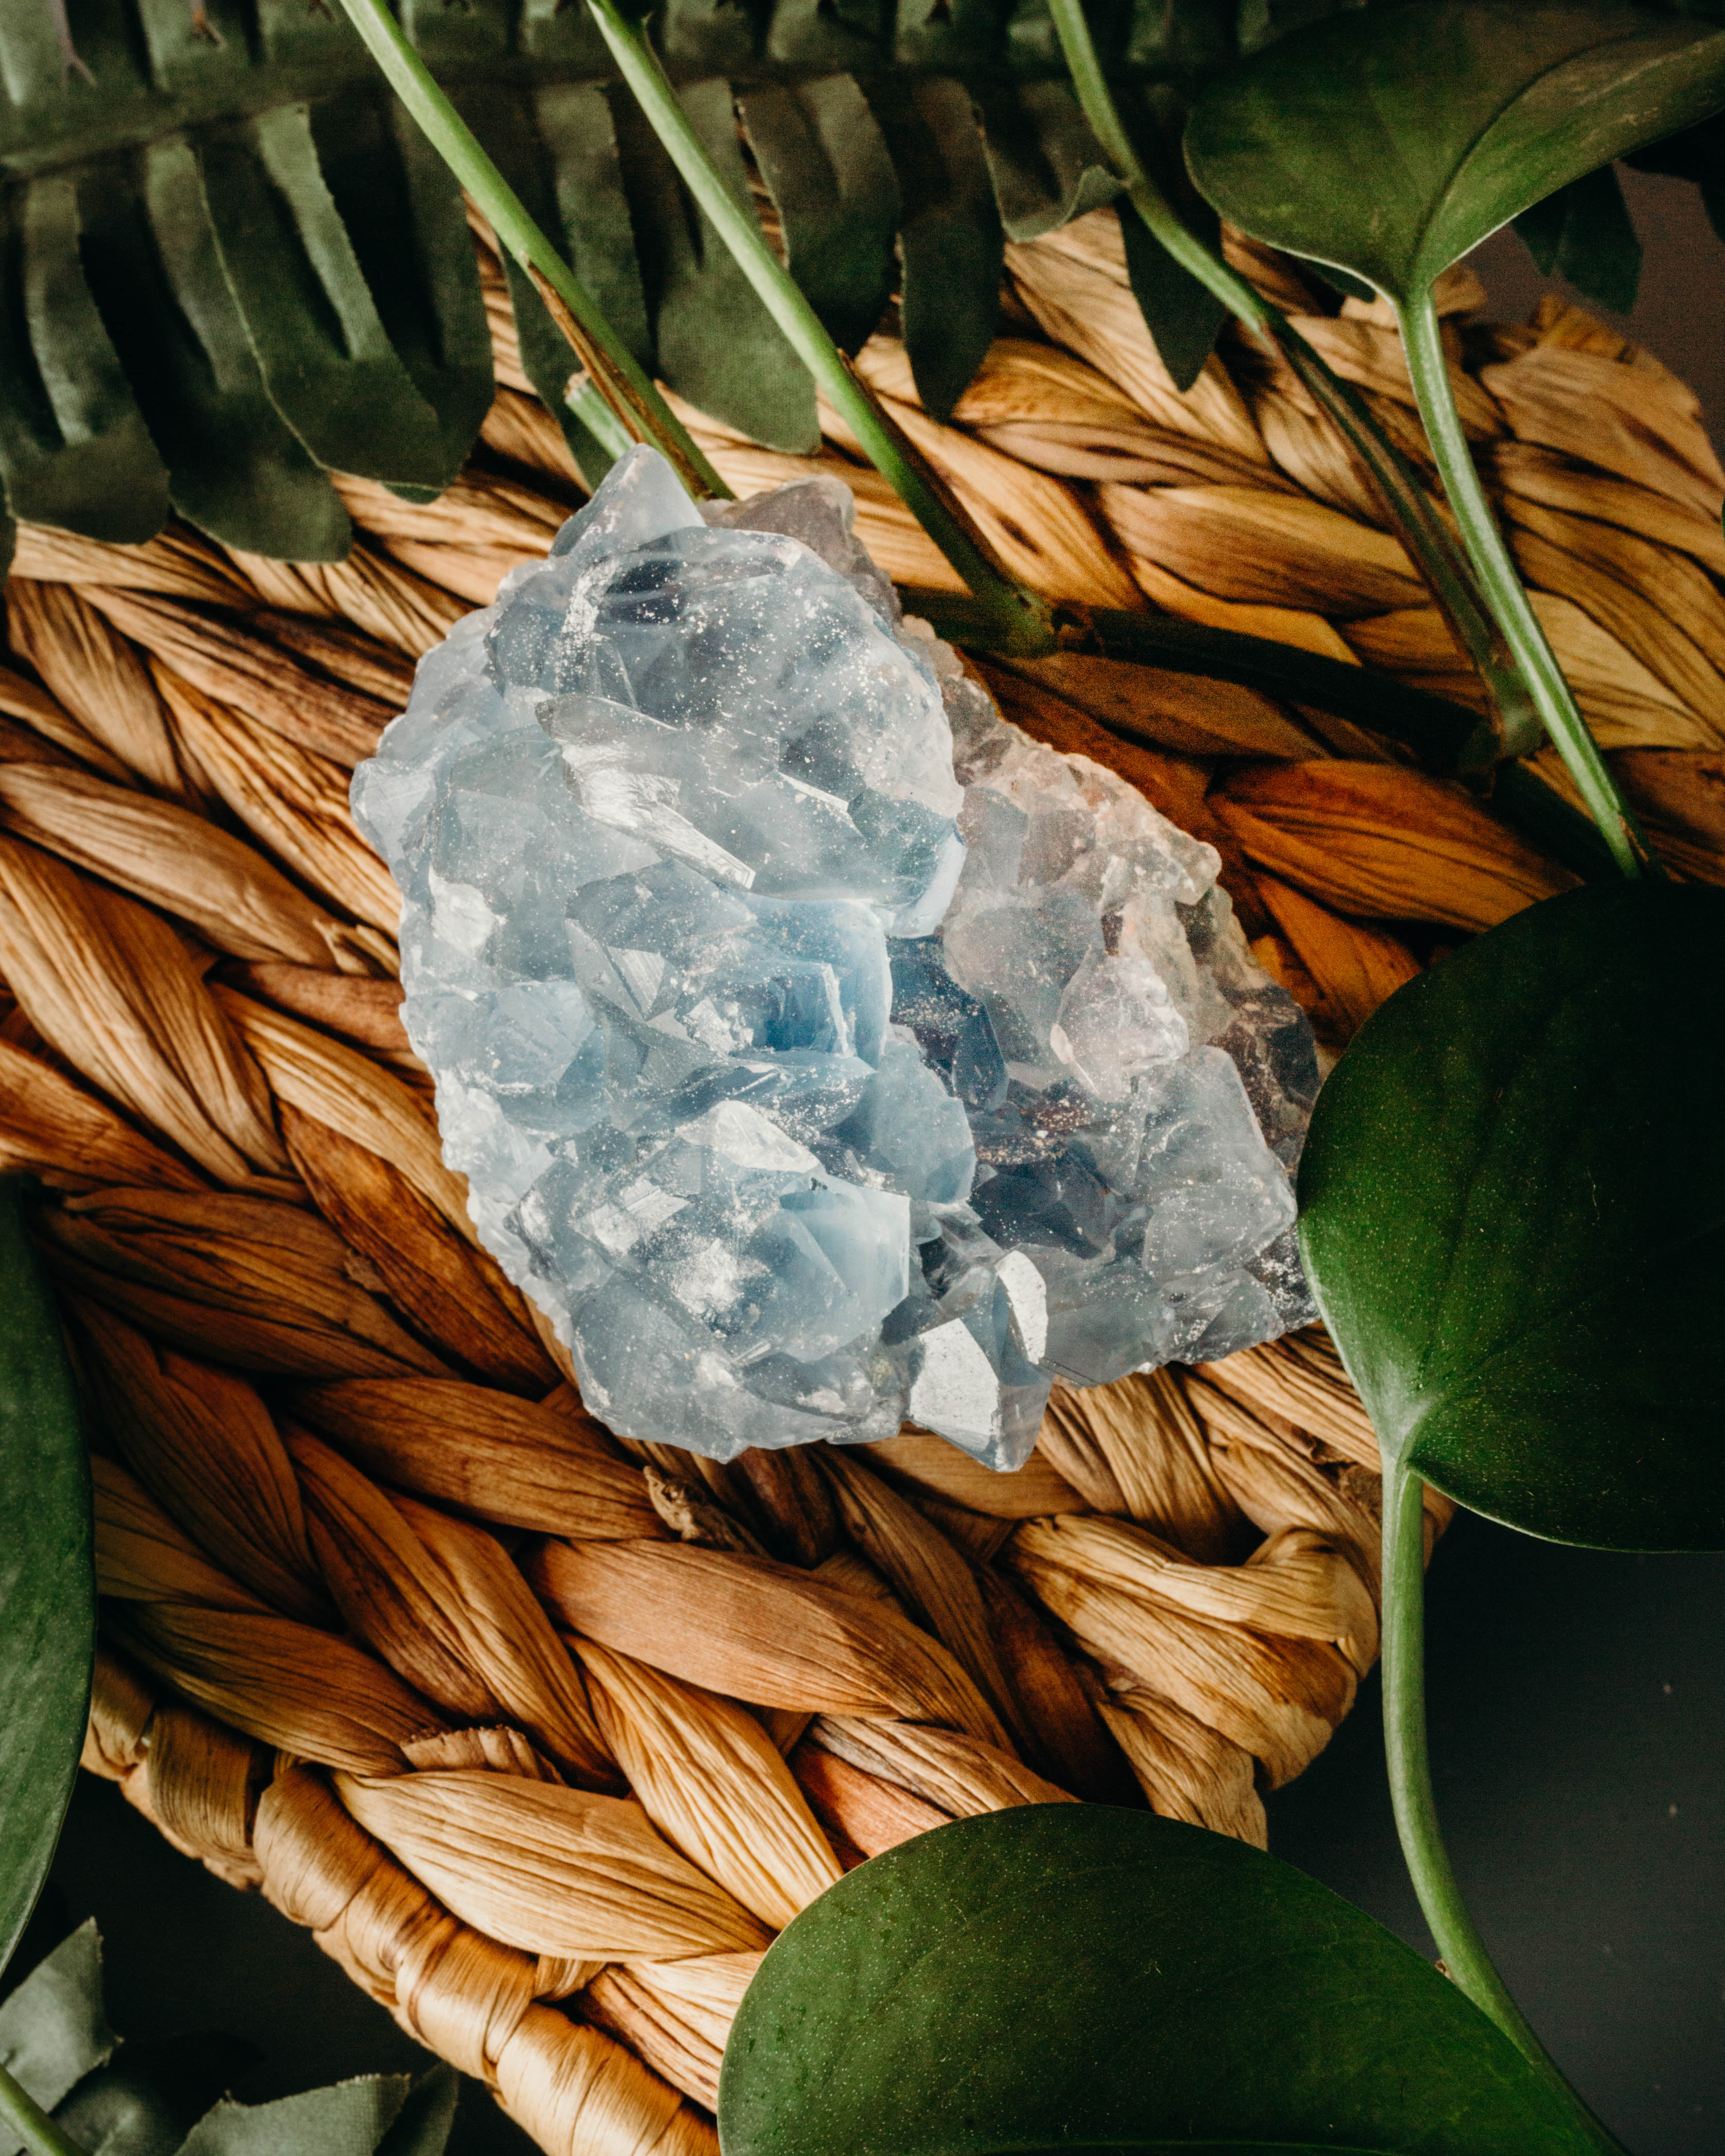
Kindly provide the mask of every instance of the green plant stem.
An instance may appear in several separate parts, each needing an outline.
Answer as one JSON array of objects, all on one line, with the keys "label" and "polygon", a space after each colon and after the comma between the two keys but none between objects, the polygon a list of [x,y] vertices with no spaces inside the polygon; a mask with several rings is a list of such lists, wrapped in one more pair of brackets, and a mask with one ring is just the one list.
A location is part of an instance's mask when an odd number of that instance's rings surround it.
[{"label": "green plant stem", "polygon": [[0,2067],[0,2123],[33,2156],[85,2156],[85,2152],[67,2137],[53,2118],[42,2109],[5,2067]]},{"label": "green plant stem", "polygon": [[1661,871],[1589,731],[1513,564],[1480,481],[1455,403],[1435,307],[1430,292],[1399,310],[1402,336],[1420,413],[1448,497],[1476,572],[1527,680],[1543,721],[1625,876],[1658,875]]},{"label": "green plant stem", "polygon": [[1425,1697],[1424,1613],[1425,1533],[1423,1482],[1419,1476],[1399,1462],[1385,1471],[1383,1499],[1381,1666],[1387,1761],[1397,1832],[1417,1897],[1450,1979],[1558,2089],[1595,2147],[1609,2156],[1623,2156],[1621,2147],[1569,2087],[1521,2013],[1492,1963],[1461,1893],[1439,1826],[1430,1768]]},{"label": "green plant stem", "polygon": [[341,6],[393,90],[531,281],[629,439],[649,442],[667,456],[692,493],[710,498],[730,499],[730,490],[607,320],[603,311],[527,211],[428,70],[382,0],[341,0]]},{"label": "green plant stem", "polygon": [[1504,634],[1477,586],[1469,562],[1427,494],[1419,474],[1379,430],[1362,397],[1337,377],[1286,317],[1189,228],[1145,167],[1122,121],[1096,51],[1081,0],[1050,0],[1051,13],[1081,108],[1124,187],[1132,208],[1166,251],[1250,329],[1273,346],[1359,459],[1467,657],[1482,678],[1497,710],[1501,735],[1496,753],[1518,757],[1538,747],[1543,733],[1538,709]]},{"label": "green plant stem", "polygon": [[714,167],[650,45],[644,23],[628,20],[612,0],[591,0],[592,13],[625,80],[693,196],[816,384],[983,609],[1004,648],[1025,654],[1050,651],[1055,644],[1050,608],[1005,569],[943,481],[857,377],[767,241],[750,208],[737,200]]}]

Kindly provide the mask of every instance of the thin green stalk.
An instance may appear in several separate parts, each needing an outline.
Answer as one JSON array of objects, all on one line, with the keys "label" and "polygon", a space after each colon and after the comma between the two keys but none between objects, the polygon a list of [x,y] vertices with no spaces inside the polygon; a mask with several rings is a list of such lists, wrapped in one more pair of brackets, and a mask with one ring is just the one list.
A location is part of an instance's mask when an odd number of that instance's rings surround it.
[{"label": "thin green stalk", "polygon": [[772,249],[749,207],[738,201],[714,167],[650,45],[644,23],[628,20],[613,0],[591,0],[592,12],[624,79],[698,204],[832,407],[984,609],[1004,648],[1024,653],[1050,652],[1055,644],[1050,608],[1004,567],[942,480],[856,376]]},{"label": "thin green stalk", "polygon": [[1386,1752],[1395,1821],[1403,1853],[1420,1906],[1450,1978],[1560,2092],[1596,2148],[1609,2156],[1623,2156],[1622,2148],[1571,2089],[1522,2015],[1491,1962],[1461,1893],[1439,1826],[1430,1769],[1425,1697],[1424,1635],[1425,1547],[1424,1486],[1420,1477],[1399,1462],[1386,1471],[1383,1495],[1382,1676]]},{"label": "thin green stalk", "polygon": [[692,493],[711,498],[729,499],[731,491],[607,320],[602,310],[531,216],[424,64],[382,0],[341,0],[347,14],[401,100],[528,276],[629,440],[649,441],[667,456]]},{"label": "thin green stalk", "polygon": [[1543,738],[1538,711],[1505,636],[1477,587],[1469,562],[1430,499],[1419,475],[1377,427],[1362,397],[1337,377],[1286,316],[1190,229],[1144,166],[1123,124],[1091,38],[1081,0],[1050,0],[1051,13],[1081,108],[1126,190],[1131,206],[1168,254],[1250,329],[1275,346],[1301,383],[1358,456],[1465,652],[1491,694],[1502,725],[1498,753],[1510,757],[1529,753]]},{"label": "thin green stalk", "polygon": [[1623,874],[1631,879],[1662,873],[1589,732],[1513,564],[1481,486],[1455,407],[1435,308],[1430,293],[1398,310],[1414,395],[1446,494],[1479,578],[1523,672],[1542,719]]},{"label": "thin green stalk", "polygon": [[5,2068],[0,2066],[0,2121],[14,2142],[21,2142],[30,2156],[85,2156],[85,2153],[68,2138],[51,2117],[45,2112]]}]

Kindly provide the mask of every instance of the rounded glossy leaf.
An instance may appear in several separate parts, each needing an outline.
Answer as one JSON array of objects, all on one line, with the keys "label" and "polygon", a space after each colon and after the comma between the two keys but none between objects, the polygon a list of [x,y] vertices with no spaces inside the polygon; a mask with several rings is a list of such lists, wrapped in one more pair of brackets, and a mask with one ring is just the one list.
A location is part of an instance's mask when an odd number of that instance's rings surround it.
[{"label": "rounded glossy leaf", "polygon": [[0,1967],[10,1955],[46,1876],[74,1779],[85,1723],[95,1624],[90,1481],[73,1385],[64,1351],[59,1316],[35,1260],[15,1184],[0,1186]]},{"label": "rounded glossy leaf", "polygon": [[1498,0],[1411,0],[1411,4],[1348,12],[1291,35],[1211,84],[1198,98],[1186,134],[1188,163],[1199,190],[1233,223],[1273,245],[1356,274],[1397,301],[1420,296],[1442,270],[1516,215],[1629,151],[1697,122],[1725,105],[1725,32],[1625,7],[1504,5]]},{"label": "rounded glossy leaf", "polygon": [[1237,1841],[1145,1814],[1088,1804],[1028,1807],[959,1821],[911,1840],[855,1871],[799,1916],[771,1948],[737,2016],[721,2073],[718,2123],[724,2156],[977,2156],[1108,2145],[1137,2149],[1394,2151],[1400,2156],[1560,2156],[1592,2147],[1563,2102],[1461,1994],[1387,1932],[1302,1873]]},{"label": "rounded glossy leaf", "polygon": [[1301,1170],[1301,1243],[1311,1284],[1389,1454],[1474,1509],[1551,1538],[1621,1548],[1725,1547],[1725,1415],[1721,1408],[1717,1352],[1725,1320],[1725,893],[1692,886],[1593,886],[1523,911],[1397,993],[1363,1029],[1320,1096]]}]

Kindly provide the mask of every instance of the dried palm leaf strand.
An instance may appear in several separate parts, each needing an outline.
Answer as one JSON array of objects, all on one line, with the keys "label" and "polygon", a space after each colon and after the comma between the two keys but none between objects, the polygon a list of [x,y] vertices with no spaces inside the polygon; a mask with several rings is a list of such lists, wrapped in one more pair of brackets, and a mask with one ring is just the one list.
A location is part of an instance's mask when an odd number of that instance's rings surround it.
[{"label": "dried palm leaf strand", "polygon": [[1343,1045],[1380,1004],[1421,971],[1409,947],[1387,931],[1345,919],[1296,888],[1260,870],[1255,883],[1261,901],[1291,946],[1322,999],[1318,1012],[1319,1031],[1337,1045]]},{"label": "dried palm leaf strand", "polygon": [[1209,440],[1254,462],[1268,465],[1268,457],[1240,395],[1219,356],[1213,355],[1189,390],[1178,393],[1147,336],[1127,280],[1117,220],[1091,218],[1029,245],[1009,245],[1004,259],[1012,289],[1054,344],[1077,355],[1122,390],[1153,424]]},{"label": "dried palm leaf strand", "polygon": [[249,1736],[317,1763],[372,1776],[402,1775],[408,1765],[401,1747],[415,1735],[443,1726],[443,1718],[374,1659],[340,1638],[287,1618],[179,1604],[132,1603],[110,1613],[107,1625],[123,1648],[176,1691]]},{"label": "dried palm leaf strand", "polygon": [[518,1296],[481,1251],[459,1237],[388,1162],[283,1100],[277,1112],[289,1153],[319,1209],[348,1243],[372,1265],[401,1315],[451,1361],[509,1391],[540,1398],[558,1382],[558,1373],[518,1309]]},{"label": "dried palm leaf strand", "polygon": [[75,1302],[82,1371],[100,1411],[100,1423],[146,1488],[213,1562],[274,1610],[313,1623],[326,1623],[332,1614],[311,1550],[298,1478],[270,1417],[254,1389],[241,1378],[156,1348],[141,1335],[97,1306]]},{"label": "dried palm leaf strand", "polygon": [[393,713],[404,707],[413,687],[414,666],[398,649],[348,624],[319,621],[291,612],[249,608],[252,627],[271,644],[290,652],[321,673],[384,705]]},{"label": "dried palm leaf strand", "polygon": [[1094,1654],[1118,1663],[1143,1683],[1254,1754],[1275,1788],[1294,1778],[1322,1749],[1353,1703],[1356,1676],[1346,1658],[1326,1643],[1282,1637],[1276,1641],[1119,1590],[1111,1578],[1096,1579],[1087,1569],[1070,1568],[1024,1541],[1021,1528],[1011,1554],[1013,1565],[1043,1603]]},{"label": "dried palm leaf strand", "polygon": [[488,1773],[423,1773],[381,1778],[338,1774],[336,1787],[347,1809],[453,1912],[486,1935],[530,1952],[600,1961],[762,1948],[769,1942],[768,1930],[724,1889],[702,1874],[656,1832],[638,1803]]},{"label": "dried palm leaf strand", "polygon": [[1702,509],[1679,503],[1635,480],[1613,477],[1533,443],[1512,441],[1496,444],[1481,454],[1482,469],[1508,516],[1520,521],[1530,505],[1607,523],[1666,552],[1684,554],[1717,576],[1725,574],[1725,536],[1717,520]]},{"label": "dried palm leaf strand", "polygon": [[237,710],[291,742],[350,766],[373,752],[382,727],[393,714],[387,705],[301,666],[280,648],[234,623],[199,613],[182,602],[102,587],[90,587],[90,598],[113,626],[212,700]]},{"label": "dried palm leaf strand", "polygon": [[154,674],[182,743],[196,757],[225,807],[294,873],[365,927],[350,939],[373,969],[393,973],[398,964],[391,942],[398,924],[401,901],[386,868],[352,825],[343,767],[208,700],[201,691],[158,664]]},{"label": "dried palm leaf strand", "polygon": [[80,723],[71,717],[42,687],[8,669],[0,666],[0,712],[24,723],[20,729],[8,728],[8,758],[80,764],[101,775],[130,785],[137,783],[131,767]]},{"label": "dried palm leaf strand", "polygon": [[352,625],[411,659],[418,659],[441,642],[467,609],[462,602],[361,540],[341,562],[332,564],[285,563],[234,550],[230,558],[234,567],[244,575],[254,593],[273,608]]},{"label": "dried palm leaf strand", "polygon": [[128,773],[167,798],[185,799],[190,793],[166,716],[144,661],[131,644],[113,629],[79,588],[65,583],[38,582],[14,574],[7,587],[7,617],[12,649],[31,665],[65,711]]},{"label": "dried palm leaf strand", "polygon": [[1327,1357],[1335,1355],[1327,1339],[1314,1330],[1240,1352],[1205,1368],[1204,1381],[1210,1391],[1228,1394],[1271,1432],[1323,1461],[1348,1461],[1374,1474],[1381,1472],[1380,1455],[1370,1422],[1340,1366],[1339,1358],[1321,1360],[1317,1351],[1321,1338]]},{"label": "dried palm leaf strand", "polygon": [[1095,723],[1091,734],[1050,745],[1076,748],[1141,785],[1136,764],[1113,760],[1133,747],[1106,730],[1111,726],[1126,726],[1183,762],[1226,755],[1296,760],[1322,752],[1322,744],[1273,699],[1247,688],[1088,654],[1062,653],[1036,661],[992,657],[978,668],[992,690],[1013,680],[1030,682]]},{"label": "dried palm leaf strand", "polygon": [[1348,1555],[1312,1528],[1284,1528],[1259,1544],[1242,1566],[1204,1565],[1134,1525],[1091,1515],[1024,1523],[1014,1538],[1014,1562],[1026,1556],[1109,1583],[1125,1593],[1265,1634],[1325,1640],[1338,1646],[1357,1669],[1369,1668],[1377,1654],[1378,1617],[1372,1599]]},{"label": "dried palm leaf strand", "polygon": [[1227,600],[1250,604],[1310,608],[1328,618],[1348,619],[1414,604],[1425,599],[1425,588],[1399,542],[1316,501],[1262,492],[1244,485],[1145,490],[1108,485],[1099,491],[1102,510],[1126,551]]},{"label": "dried palm leaf strand", "polygon": [[[904,433],[945,478],[1012,572],[1046,598],[1103,607],[1130,607],[1135,600],[1132,581],[1113,557],[1081,504],[1058,480],[1026,467],[957,429],[940,426],[915,406],[884,397],[882,405]],[[820,416],[824,434],[855,454],[861,445],[834,412],[822,403]]]},{"label": "dried palm leaf strand", "polygon": [[1025,1765],[1081,1799],[1118,1803],[1127,1789],[1119,1757],[1096,1716],[1090,1684],[1048,1622],[1017,1583],[987,1565],[978,1573],[996,1646],[1029,1738],[1022,1748]]},{"label": "dried palm leaf strand", "polygon": [[241,1187],[289,1173],[290,1164],[275,1132],[263,1075],[205,988],[197,963],[174,931],[137,903],[91,882],[49,855],[12,839],[0,839],[0,937],[10,988],[37,1029],[64,1057],[118,1102],[162,1132],[220,1182]]},{"label": "dried palm leaf strand", "polygon": [[789,1765],[814,1813],[846,1869],[916,1836],[948,1824],[948,1815],[901,1786],[858,1768],[805,1738],[790,1754]]},{"label": "dried palm leaf strand", "polygon": [[926,1433],[909,1430],[901,1435],[858,1449],[870,1463],[913,1493],[929,1493],[1002,1519],[1013,1520],[1087,1509],[1076,1491],[1055,1471],[1045,1455],[1034,1451],[1023,1467],[1009,1476],[998,1473],[946,1440]]},{"label": "dried palm leaf strand", "polygon": [[216,976],[222,984],[327,1032],[341,1035],[351,1045],[367,1050],[374,1060],[393,1064],[415,1076],[429,1076],[424,1066],[413,1053],[400,1014],[404,994],[398,981],[360,975],[335,973],[323,968],[272,961],[223,965]]},{"label": "dried palm leaf strand", "polygon": [[582,2000],[583,2012],[597,2025],[614,2030],[675,2086],[711,2109],[716,2108],[719,2071],[732,2021],[762,1957],[752,1953],[692,1957],[675,1962],[640,1961],[607,1968],[588,1985]]},{"label": "dried palm leaf strand", "polygon": [[1686,389],[1669,390],[1646,372],[1596,354],[1545,345],[1514,360],[1483,368],[1480,382],[1499,406],[1517,439],[1558,451],[1645,487],[1704,516],[1717,516],[1725,476],[1697,418],[1698,402]]},{"label": "dried palm leaf strand", "polygon": [[84,773],[0,763],[0,825],[189,923],[212,947],[244,959],[286,960],[311,966],[364,965],[352,947],[352,930],[322,911],[251,848],[198,814]]},{"label": "dried palm leaf strand", "polygon": [[550,1404],[535,1405],[470,1383],[402,1378],[311,1385],[295,1389],[293,1412],[379,1480],[501,1524],[574,1538],[631,1542],[664,1532],[638,1472],[619,1461],[601,1428],[583,1415],[562,1415]]},{"label": "dried palm leaf strand", "polygon": [[563,1622],[583,1635],[707,1690],[770,1707],[932,1721],[1003,1746],[1007,1743],[998,1717],[950,1652],[895,1613],[778,1563],[680,1543],[551,1542],[529,1561],[529,1579]]},{"label": "dried palm leaf strand", "polygon": [[[291,1766],[280,1770],[259,1803],[254,1841],[266,1894],[295,1921],[311,1926],[321,1943],[389,2005],[409,2031],[490,2082],[506,2110],[553,2156],[714,2156],[713,2135],[672,2092],[608,2039],[532,2002],[534,1962],[448,1919],[309,1773]],[[377,1914],[388,1900],[404,1905],[395,1923],[379,1923]]]},{"label": "dried palm leaf strand", "polygon": [[50,1272],[64,1287],[86,1296],[159,1341],[257,1374],[317,1378],[445,1374],[439,1358],[403,1330],[371,1291],[382,1283],[320,1219],[302,1209],[270,1200],[208,1194],[105,1189],[42,1210],[35,1230]]},{"label": "dried palm leaf strand", "polygon": [[191,1191],[203,1187],[197,1171],[164,1151],[48,1062],[0,1038],[0,1173],[33,1174],[54,1189],[80,1191],[116,1183]]},{"label": "dried palm leaf strand", "polygon": [[1080,1391],[1057,1386],[1051,1395],[1038,1441],[1038,1450],[1088,1501],[1085,1508],[1137,1521],[1200,1563],[1224,1563],[1240,1548],[1245,1522],[1217,1485],[1201,1428],[1174,1382],[1160,1372],[1125,1378],[1113,1385]]},{"label": "dried palm leaf strand", "polygon": [[1675,577],[1665,598],[1666,613],[1656,610],[1616,576],[1524,527],[1511,532],[1512,552],[1524,580],[1574,603],[1662,684],[1697,724],[1686,732],[1686,745],[1721,747],[1725,714],[1725,683],[1713,662],[1679,623],[1680,598]]},{"label": "dried palm leaf strand", "polygon": [[1255,1786],[1255,1766],[1250,1753],[1122,1673],[1104,1697],[1098,1710],[1117,1740],[1153,1810],[1161,1815],[1234,1836],[1260,1848],[1268,1847],[1267,1820]]},{"label": "dried palm leaf strand", "polygon": [[393,1503],[441,1574],[449,1614],[469,1664],[496,1696],[506,1712],[565,1773],[588,1786],[615,1787],[614,1761],[578,1669],[512,1561],[490,1533],[399,1494]]},{"label": "dried palm leaf strand", "polygon": [[94,1501],[95,1569],[99,1594],[122,1601],[200,1603],[213,1607],[267,1613],[267,1605],[216,1568],[119,1461],[98,1454],[91,1457]]},{"label": "dried palm leaf strand", "polygon": [[477,1245],[477,1234],[468,1214],[465,1179],[444,1166],[437,1127],[429,1107],[408,1086],[357,1051],[217,982],[210,992],[257,1060],[277,1098],[389,1163],[465,1240]]},{"label": "dried palm leaf strand", "polygon": [[969,1675],[1016,1743],[1024,1736],[991,1637],[985,1604],[973,1573],[957,1548],[911,1504],[844,1450],[834,1449],[823,1463],[837,1496],[839,1517],[852,1545],[890,1582],[906,1613],[947,1648]]},{"label": "dried palm leaf strand", "polygon": [[175,520],[151,541],[136,545],[105,542],[55,527],[20,524],[13,567],[14,577],[54,584],[93,585],[146,591],[219,606],[245,603],[247,583],[226,552],[190,526]]},{"label": "dried palm leaf strand", "polygon": [[1070,1793],[993,1747],[947,1730],[899,1722],[821,1715],[811,1724],[808,1740],[855,1768],[904,1788],[952,1818],[966,1817],[1021,1804],[1078,1801]]},{"label": "dried palm leaf strand", "polygon": [[[1503,506],[1512,525],[1564,555],[1573,556],[1629,588],[1640,603],[1634,611],[1661,619],[1667,613],[1716,670],[1725,663],[1725,597],[1706,570],[1679,552],[1592,515],[1578,515],[1507,493]],[[1582,593],[1560,583],[1553,587],[1585,603]]]},{"label": "dried palm leaf strand", "polygon": [[[1292,318],[1294,327],[1318,353],[1333,373],[1358,388],[1413,409],[1416,403],[1399,331],[1392,324],[1344,316],[1339,318],[1309,314]],[[1466,372],[1461,362],[1459,346],[1452,331],[1446,334],[1450,382],[1464,430],[1473,443],[1502,438],[1509,429],[1488,385]]]},{"label": "dried palm leaf strand", "polygon": [[783,1760],[757,1721],[736,1703],[578,1637],[572,1643],[588,1679],[594,1711],[608,1746],[650,1820],[671,1844],[772,1929],[779,1929],[841,1876],[840,1868]]},{"label": "dried palm leaf strand", "polygon": [[1570,887],[1575,880],[1480,808],[1461,788],[1404,767],[1334,762],[1249,767],[1235,773],[1209,799],[1252,862],[1341,911],[1370,916],[1436,922],[1473,931],[1493,926],[1528,905]]}]

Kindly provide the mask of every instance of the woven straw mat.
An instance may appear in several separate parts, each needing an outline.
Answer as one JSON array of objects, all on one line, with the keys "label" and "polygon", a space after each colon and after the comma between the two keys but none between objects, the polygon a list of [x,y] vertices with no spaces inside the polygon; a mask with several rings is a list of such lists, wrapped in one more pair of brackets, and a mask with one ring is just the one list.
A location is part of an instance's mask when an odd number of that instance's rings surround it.
[{"label": "woven straw mat", "polygon": [[[394,888],[347,815],[349,773],[406,696],[413,661],[547,540],[581,495],[555,424],[527,391],[495,263],[488,265],[501,386],[480,453],[457,487],[428,507],[344,481],[360,538],[347,563],[313,568],[228,554],[183,526],[134,549],[27,528],[6,603],[13,668],[0,670],[0,1167],[41,1179],[37,1232],[63,1302],[93,1432],[104,1635],[86,1758],[177,1845],[238,1886],[260,1888],[421,2041],[487,2084],[526,2130],[560,2156],[706,2156],[727,2025],[773,1933],[850,1865],[952,1817],[1061,1798],[1132,1803],[1262,1844],[1262,1800],[1323,1748],[1377,1653],[1378,1462],[1370,1426],[1322,1333],[1054,1400],[1029,1466],[998,1478],[934,1438],[745,1455],[729,1466],[613,1438],[588,1416],[531,1310],[476,1244],[397,1010]],[[1172,390],[1127,288],[1116,222],[1103,212],[1009,256],[1006,331],[949,426],[922,413],[899,343],[877,336],[861,368],[1016,569],[1052,598],[1163,610],[1368,663],[1476,704],[1479,696],[1347,450],[1288,377],[1231,338],[1187,396]],[[1453,275],[1443,293],[1462,414],[1550,634],[1602,742],[1679,873],[1725,880],[1725,566],[1719,470],[1681,383],[1579,311],[1549,302],[1526,330],[1480,323],[1477,287]],[[1414,771],[1372,735],[1243,689],[1071,658],[987,670],[1007,715],[1047,742],[1106,762],[1218,850],[1246,932],[1335,1050],[1382,998],[1455,942],[1574,880],[1468,793]],[[1322,303],[1281,260],[1234,249],[1416,461],[1425,459],[1394,332],[1373,307]],[[855,487],[861,535],[901,582],[951,589],[947,567],[833,425],[819,459],[778,456],[693,421],[738,492],[829,469]]]}]

